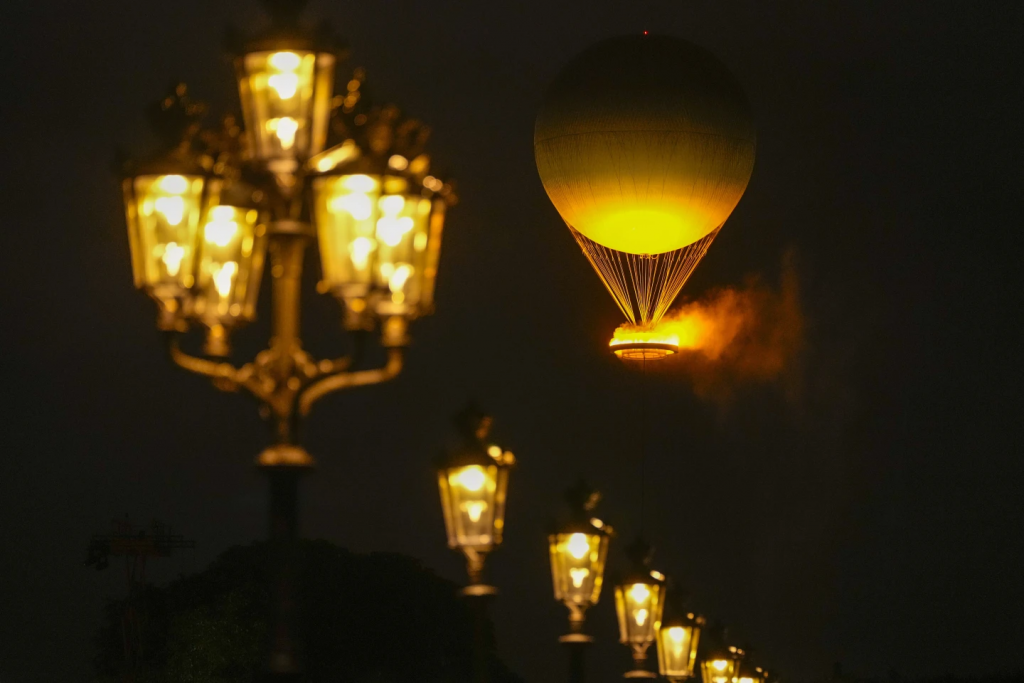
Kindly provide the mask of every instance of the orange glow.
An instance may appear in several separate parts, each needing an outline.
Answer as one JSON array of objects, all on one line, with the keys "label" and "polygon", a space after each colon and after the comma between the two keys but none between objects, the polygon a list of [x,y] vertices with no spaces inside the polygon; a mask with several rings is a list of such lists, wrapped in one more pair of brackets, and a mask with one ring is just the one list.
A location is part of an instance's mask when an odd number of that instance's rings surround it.
[{"label": "orange glow", "polygon": [[[700,300],[687,302],[680,307],[667,313],[656,326],[646,327],[625,324],[617,328],[609,345],[620,357],[631,359],[656,358],[671,354],[671,350],[657,355],[644,348],[644,344],[669,344],[684,355],[689,366],[707,371],[728,372],[740,379],[769,379],[779,376],[799,349],[803,326],[796,276],[789,257],[783,264],[781,286],[777,290],[752,278],[744,287],[714,290]],[[620,353],[623,346],[629,353]]]},{"label": "orange glow", "polygon": [[[654,328],[646,329],[626,323],[617,328],[609,345],[616,354],[627,359],[660,358],[680,350],[699,352],[711,360],[717,360],[737,336],[749,319],[751,312],[742,299],[732,290],[726,290],[725,295],[713,305],[693,302],[676,311],[665,316]],[[675,350],[661,349],[656,345],[673,346]],[[615,347],[627,347],[623,351]]]},{"label": "orange glow", "polygon": [[677,352],[679,348],[679,336],[664,330],[661,325],[649,331],[638,326],[626,324],[619,327],[610,341],[609,346],[618,357],[630,360],[648,360],[659,359]]}]

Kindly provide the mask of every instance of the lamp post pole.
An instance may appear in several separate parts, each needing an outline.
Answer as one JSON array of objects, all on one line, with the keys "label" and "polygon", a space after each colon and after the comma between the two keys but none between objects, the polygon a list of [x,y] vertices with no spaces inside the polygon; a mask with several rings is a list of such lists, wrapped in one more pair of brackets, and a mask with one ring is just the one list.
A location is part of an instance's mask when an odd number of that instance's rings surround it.
[{"label": "lamp post pole", "polygon": [[593,637],[582,633],[570,633],[560,637],[559,640],[565,647],[568,653],[569,661],[569,683],[585,683],[586,678],[585,673],[585,655],[587,649],[593,641]]},{"label": "lamp post pole", "polygon": [[489,600],[498,593],[494,587],[481,584],[472,584],[463,590],[462,594],[469,603],[473,621],[473,678],[476,683],[489,683],[490,678],[488,649],[488,614]]}]

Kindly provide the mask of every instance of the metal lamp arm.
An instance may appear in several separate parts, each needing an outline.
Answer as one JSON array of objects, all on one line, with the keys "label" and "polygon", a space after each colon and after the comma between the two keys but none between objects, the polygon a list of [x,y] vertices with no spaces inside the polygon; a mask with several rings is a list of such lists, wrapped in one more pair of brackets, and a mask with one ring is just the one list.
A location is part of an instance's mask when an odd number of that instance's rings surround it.
[{"label": "metal lamp arm", "polygon": [[227,391],[235,391],[240,387],[244,387],[257,397],[265,401],[269,395],[270,389],[256,375],[254,366],[250,362],[238,369],[229,362],[217,362],[193,356],[180,349],[179,334],[175,332],[169,332],[166,337],[167,347],[170,358],[178,366],[192,373],[210,378],[219,389]]},{"label": "metal lamp arm", "polygon": [[394,378],[401,372],[403,365],[403,349],[399,347],[389,348],[387,364],[380,368],[350,372],[341,372],[323,378],[307,387],[299,397],[299,412],[303,415],[309,414],[313,404],[321,398],[333,392],[348,388],[381,383]]}]

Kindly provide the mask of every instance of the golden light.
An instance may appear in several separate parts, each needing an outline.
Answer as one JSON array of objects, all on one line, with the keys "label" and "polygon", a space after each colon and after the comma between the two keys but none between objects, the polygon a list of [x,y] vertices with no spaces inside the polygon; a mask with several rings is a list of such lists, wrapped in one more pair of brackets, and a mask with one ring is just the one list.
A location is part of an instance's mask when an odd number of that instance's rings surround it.
[{"label": "golden light", "polygon": [[737,683],[767,683],[769,676],[768,672],[760,666],[754,666],[745,662],[739,666],[737,679]]},{"label": "golden light", "polygon": [[568,543],[566,545],[566,549],[573,558],[577,560],[583,560],[591,551],[591,545],[586,535],[582,533],[574,533],[570,535]]},{"label": "golden light", "polygon": [[139,174],[125,179],[123,185],[125,206],[135,285],[144,290],[160,304],[162,328],[173,326],[195,282],[196,273],[195,264],[201,223],[209,205],[215,201],[221,186],[221,180],[202,175],[172,173],[168,174]]},{"label": "golden light", "polygon": [[489,449],[474,438],[467,438],[467,446],[448,454],[438,469],[438,484],[449,547],[463,552],[466,556],[472,582],[479,583],[485,556],[502,542],[505,519],[505,507],[509,472],[515,461],[513,454],[498,448],[497,457],[490,455]]},{"label": "golden light", "polygon": [[696,659],[701,631],[705,622],[704,618],[698,615],[677,611],[665,619],[658,633],[658,650],[659,670],[662,676],[671,681],[682,681],[694,676]]},{"label": "golden light", "polygon": [[267,164],[273,172],[294,173],[299,164],[322,150],[325,143],[332,91],[335,56],[329,52],[310,49],[262,49],[257,46],[236,58],[236,71],[246,128],[253,157]]},{"label": "golden light", "polygon": [[600,500],[600,494],[581,481],[565,492],[565,498],[569,505],[570,515],[557,531],[549,535],[549,556],[555,599],[565,605],[569,611],[570,634],[562,637],[563,642],[576,643],[585,641],[589,636],[583,635],[586,610],[598,602],[602,588],[609,544],[613,531],[611,527],[592,517],[591,512]]},{"label": "golden light", "polygon": [[[573,615],[582,620],[584,610],[598,602],[602,586],[610,534],[596,528],[585,529],[581,526],[573,525],[566,530],[549,536],[549,551],[555,599],[565,604]],[[583,529],[577,532],[572,529]]]},{"label": "golden light", "polygon": [[445,203],[411,177],[370,173],[344,173],[344,166],[314,175],[312,182],[314,222],[318,232],[323,276],[321,288],[331,292],[345,304],[350,328],[362,329],[366,314],[373,313],[381,317],[398,316],[409,319],[430,312],[432,305]]},{"label": "golden light", "polygon": [[618,357],[629,360],[653,360],[660,359],[679,351],[679,336],[654,329],[649,330],[630,325],[624,325],[617,328],[612,339],[609,343],[609,347]]},{"label": "golden light", "polygon": [[657,676],[646,669],[647,652],[650,645],[656,641],[661,627],[665,598],[666,577],[650,568],[653,549],[641,536],[625,549],[632,568],[614,587],[615,605],[621,643],[631,647],[635,668],[625,674],[625,678],[652,678]]},{"label": "golden light", "polygon": [[257,209],[250,206],[222,204],[210,208],[201,234],[198,265],[188,313],[211,331],[206,350],[209,355],[227,355],[226,330],[254,319],[266,248],[266,228]]},{"label": "golden light", "polygon": [[702,49],[673,37],[636,35],[609,39],[589,48],[569,63],[551,86],[536,122],[534,140],[537,169],[547,194],[629,321],[646,327],[658,323],[743,195],[753,170],[755,137],[749,103],[727,68]]},{"label": "golden light", "polygon": [[727,649],[712,653],[706,657],[702,663],[701,668],[703,683],[738,683],[741,662],[745,654],[742,649],[731,646]]},{"label": "golden light", "polygon": [[477,492],[481,490],[488,479],[487,475],[484,468],[479,466],[474,465],[457,470],[452,476],[453,480],[460,486],[470,492]]},{"label": "golden light", "polygon": [[648,584],[637,583],[630,586],[617,586],[615,594],[620,630],[620,642],[649,645],[654,639],[661,622],[662,598],[662,584],[653,580]]}]

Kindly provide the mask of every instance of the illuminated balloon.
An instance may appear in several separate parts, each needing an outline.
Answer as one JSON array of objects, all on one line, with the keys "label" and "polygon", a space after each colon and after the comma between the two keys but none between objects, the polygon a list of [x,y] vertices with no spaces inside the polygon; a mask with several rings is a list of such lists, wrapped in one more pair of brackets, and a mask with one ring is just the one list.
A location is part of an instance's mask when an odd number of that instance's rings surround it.
[{"label": "illuminated balloon", "polygon": [[688,42],[665,36],[636,35],[608,39],[586,50],[567,65],[551,85],[535,124],[535,156],[540,177],[549,197],[630,322],[645,326],[657,324],[744,193],[753,168],[756,139],[749,104],[734,77],[711,53]]}]

